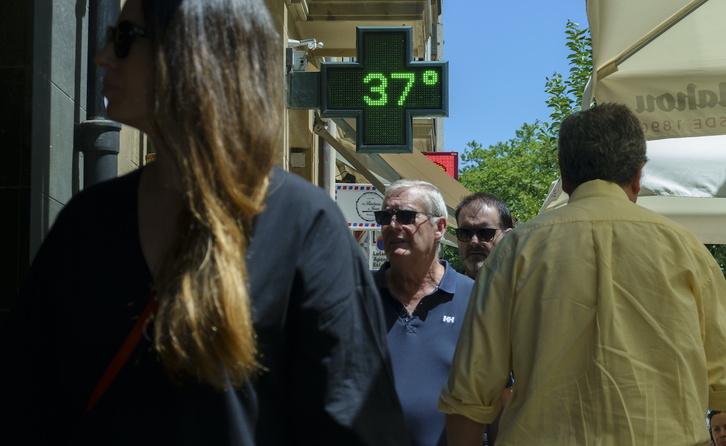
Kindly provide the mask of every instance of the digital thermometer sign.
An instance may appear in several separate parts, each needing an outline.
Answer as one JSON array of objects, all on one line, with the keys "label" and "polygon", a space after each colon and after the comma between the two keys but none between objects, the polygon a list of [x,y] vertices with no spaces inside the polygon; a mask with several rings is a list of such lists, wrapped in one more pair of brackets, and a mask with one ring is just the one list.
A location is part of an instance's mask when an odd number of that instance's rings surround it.
[{"label": "digital thermometer sign", "polygon": [[412,61],[412,27],[357,27],[357,62],[322,62],[321,67],[321,115],[325,117],[348,117],[357,119],[357,151],[364,153],[395,153],[412,152],[413,117],[448,116],[448,62],[432,62]]}]

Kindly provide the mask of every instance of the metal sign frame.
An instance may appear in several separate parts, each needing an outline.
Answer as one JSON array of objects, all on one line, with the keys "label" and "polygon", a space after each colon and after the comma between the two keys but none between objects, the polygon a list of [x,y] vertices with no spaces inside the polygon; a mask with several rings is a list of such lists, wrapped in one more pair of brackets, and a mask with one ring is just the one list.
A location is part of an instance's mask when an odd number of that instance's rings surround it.
[{"label": "metal sign frame", "polygon": [[356,144],[358,153],[411,153],[413,149],[413,117],[437,117],[448,116],[449,110],[448,83],[448,62],[424,61],[414,61],[412,55],[412,27],[357,27],[357,62],[322,62],[321,67],[321,116],[356,118]]}]

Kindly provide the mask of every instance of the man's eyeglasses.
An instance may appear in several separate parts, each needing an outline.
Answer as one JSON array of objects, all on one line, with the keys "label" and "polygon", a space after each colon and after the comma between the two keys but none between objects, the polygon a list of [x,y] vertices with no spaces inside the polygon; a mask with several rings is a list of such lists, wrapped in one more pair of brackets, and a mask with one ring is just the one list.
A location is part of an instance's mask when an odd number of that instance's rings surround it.
[{"label": "man's eyeglasses", "polygon": [[481,242],[491,242],[492,240],[500,229],[487,227],[480,227],[474,228],[460,227],[456,229],[456,235],[458,240],[462,242],[468,242],[476,235],[477,239]]},{"label": "man's eyeglasses", "polygon": [[137,37],[146,38],[150,38],[150,34],[147,29],[144,28],[129,21],[122,21],[116,26],[109,26],[107,32],[107,43],[113,42],[114,46],[115,54],[118,59],[123,59],[127,57],[130,51],[131,45]]},{"label": "man's eyeglasses", "polygon": [[408,210],[399,210],[395,211],[389,210],[374,211],[375,220],[378,225],[390,225],[393,217],[395,216],[396,220],[399,224],[406,225],[414,223],[416,219],[416,214],[422,214],[432,216],[437,216],[431,213]]}]

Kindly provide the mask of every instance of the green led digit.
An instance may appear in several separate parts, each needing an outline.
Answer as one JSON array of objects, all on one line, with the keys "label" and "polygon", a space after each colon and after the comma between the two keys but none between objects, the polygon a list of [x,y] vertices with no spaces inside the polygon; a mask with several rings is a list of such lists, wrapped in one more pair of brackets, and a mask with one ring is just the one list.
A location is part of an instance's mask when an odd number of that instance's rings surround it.
[{"label": "green led digit", "polygon": [[403,106],[406,98],[408,94],[412,87],[415,80],[415,73],[411,72],[412,73],[392,73],[391,76],[392,79],[407,79],[407,83],[398,101],[398,106]]},{"label": "green led digit", "polygon": [[438,81],[438,72],[437,72],[433,70],[428,70],[423,73],[423,80],[424,84],[429,85],[434,85],[439,82]]},{"label": "green led digit", "polygon": [[365,94],[364,99],[367,104],[373,106],[381,106],[386,105],[388,99],[386,91],[388,81],[384,75],[380,73],[370,73],[364,78],[363,82],[367,84],[375,80],[379,80],[379,84],[370,86],[370,92],[379,95],[378,99],[375,99]]}]

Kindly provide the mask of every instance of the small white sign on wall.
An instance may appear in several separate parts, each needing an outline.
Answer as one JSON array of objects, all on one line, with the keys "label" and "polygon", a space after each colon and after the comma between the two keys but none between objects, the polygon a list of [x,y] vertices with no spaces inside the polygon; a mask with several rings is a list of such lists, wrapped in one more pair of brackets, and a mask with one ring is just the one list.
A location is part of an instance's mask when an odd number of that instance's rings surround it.
[{"label": "small white sign on wall", "polygon": [[381,209],[383,199],[383,195],[373,186],[369,184],[337,184],[335,191],[335,199],[347,221],[348,226],[353,229],[360,230],[380,228],[375,222],[374,216],[373,212]]},{"label": "small white sign on wall", "polygon": [[377,230],[362,230],[353,232],[357,240],[368,261],[370,270],[377,271],[387,260],[383,247],[381,232]]},{"label": "small white sign on wall", "polygon": [[379,269],[387,260],[383,248],[380,226],[375,223],[374,212],[382,208],[383,196],[375,187],[369,184],[336,184],[335,198],[347,222],[348,227],[352,230],[355,237],[368,260],[369,268],[374,271]]}]

